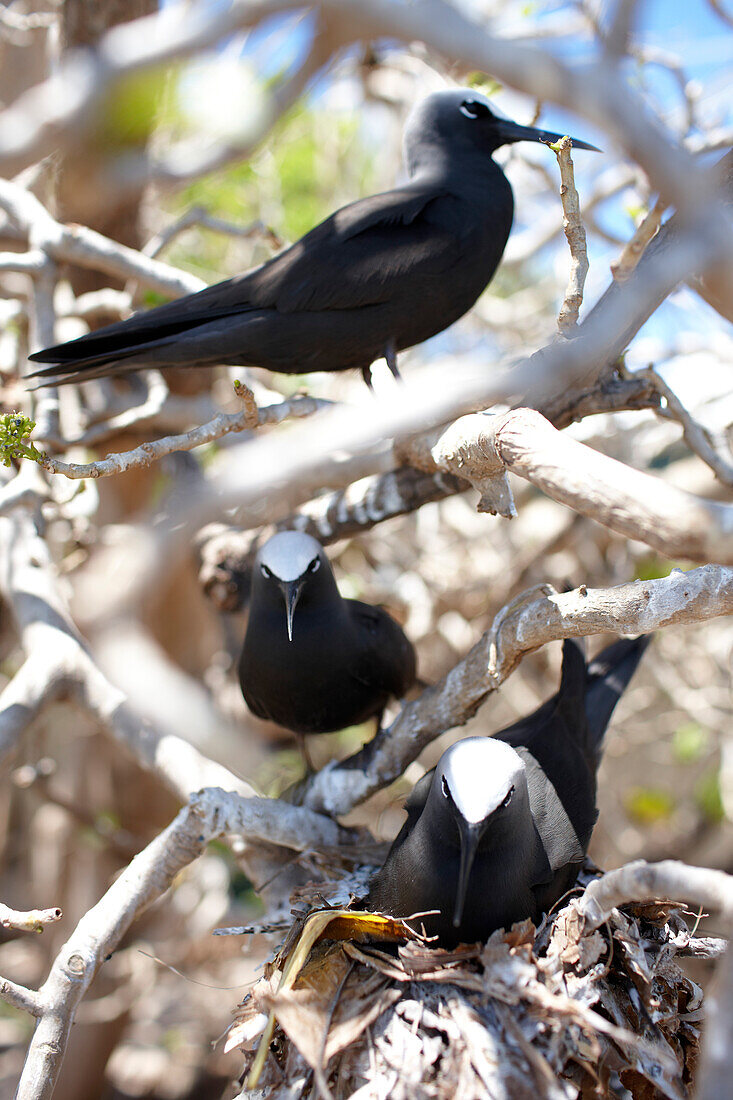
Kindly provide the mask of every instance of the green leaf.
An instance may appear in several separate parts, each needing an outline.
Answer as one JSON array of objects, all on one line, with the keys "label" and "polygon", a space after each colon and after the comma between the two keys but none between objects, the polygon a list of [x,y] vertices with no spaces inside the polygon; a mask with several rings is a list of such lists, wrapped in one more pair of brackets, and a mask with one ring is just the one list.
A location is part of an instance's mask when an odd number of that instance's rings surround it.
[{"label": "green leaf", "polygon": [[670,792],[661,788],[652,788],[634,787],[626,795],[625,802],[627,811],[631,817],[641,824],[651,824],[668,819],[673,813],[675,806],[674,798]]},{"label": "green leaf", "polygon": [[674,732],[672,746],[675,758],[682,763],[691,763],[699,759],[708,747],[710,739],[708,731],[696,722],[692,721],[682,725]]},{"label": "green leaf", "polygon": [[712,823],[719,823],[724,819],[725,813],[721,795],[719,770],[715,768],[703,775],[695,787],[695,801],[704,816]]},{"label": "green leaf", "polygon": [[654,554],[650,554],[640,559],[637,565],[635,579],[645,581],[663,578],[669,575],[673,568],[677,567],[677,563]]}]

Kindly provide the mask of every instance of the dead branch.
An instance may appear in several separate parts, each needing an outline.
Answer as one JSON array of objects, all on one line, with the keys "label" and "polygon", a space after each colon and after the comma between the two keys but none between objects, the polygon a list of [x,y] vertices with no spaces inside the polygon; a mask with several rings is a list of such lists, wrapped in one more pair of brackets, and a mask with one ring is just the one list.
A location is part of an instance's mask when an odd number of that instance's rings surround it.
[{"label": "dead branch", "polygon": [[[471,488],[464,468],[459,477],[436,468],[431,457],[427,471],[413,466],[401,466],[395,470],[363,479],[331,494],[326,494],[306,503],[296,512],[275,524],[272,530],[253,534],[249,530],[214,524],[198,533],[197,543],[200,565],[199,577],[205,593],[221,611],[235,611],[246,602],[249,585],[249,574],[259,542],[275,530],[292,529],[305,531],[326,545],[363,532],[386,520],[415,511],[427,503],[439,501]],[[565,404],[554,400],[553,423],[558,429],[596,413],[656,407],[659,400],[651,383],[637,374],[622,379],[611,378],[588,389],[565,392]],[[428,433],[419,444],[428,451],[431,439],[434,444],[439,433]],[[394,449],[398,460],[409,452],[409,443]]]},{"label": "dead branch", "polygon": [[203,206],[193,206],[175,221],[167,226],[148,241],[141,251],[147,256],[155,258],[174,240],[181,234],[191,228],[197,227],[206,229],[229,236],[245,239],[263,239],[272,249],[279,249],[283,247],[284,242],[274,230],[259,220],[246,225],[238,225],[212,215]]},{"label": "dead branch", "polygon": [[[462,418],[439,435],[427,454],[421,446],[410,444],[402,449],[411,463],[430,470],[429,461],[444,471],[465,477],[482,493],[486,478],[495,478],[501,466],[530,481],[556,500],[622,534],[643,541],[670,557],[733,564],[733,507],[697,497],[599,453],[559,432],[536,410],[518,409],[494,417],[478,413]],[[479,510],[487,510],[482,499]]]},{"label": "dead branch", "polygon": [[[33,517],[18,504],[9,516],[0,517],[0,545],[2,566],[0,592],[13,613],[27,659],[0,696],[0,757],[10,755],[32,720],[55,698],[73,698],[108,734],[184,801],[202,787],[222,788],[220,799],[230,817],[237,816],[240,831],[251,838],[300,850],[339,844],[347,835],[333,821],[310,814],[293,816],[287,804],[256,796],[251,786],[222,766],[206,758],[193,745],[142,720],[122,694],[101,672],[74,626],[53,570],[46,544],[38,534]],[[222,716],[212,709],[211,721],[224,726]]]},{"label": "dead branch", "polygon": [[724,438],[716,439],[710,431],[693,418],[676,395],[656,371],[651,366],[647,369],[635,372],[635,376],[647,379],[665,401],[666,409],[658,405],[655,409],[658,416],[673,419],[679,422],[683,429],[683,437],[692,451],[698,455],[713,471],[718,480],[724,485],[733,486],[733,463],[730,448]]},{"label": "dead branch", "polygon": [[39,251],[57,262],[67,262],[94,269],[121,279],[135,278],[144,286],[173,297],[203,289],[207,284],[201,279],[111,240],[96,232],[80,225],[66,226],[55,220],[43,205],[31,192],[8,180],[0,179],[0,207],[28,237],[32,247],[29,257],[35,258]]},{"label": "dead branch", "polygon": [[7,929],[40,933],[46,925],[58,921],[62,915],[61,908],[37,909],[26,911],[17,911],[0,902],[0,927]]},{"label": "dead branch", "polygon": [[571,154],[572,142],[566,135],[553,148],[556,154],[561,176],[560,192],[563,211],[563,227],[570,251],[571,261],[569,280],[557,320],[559,332],[566,337],[572,335],[577,327],[578,317],[583,298],[583,290],[588,270],[588,262],[586,236],[581,214],[579,197],[575,184],[573,164]]},{"label": "dead branch", "polygon": [[14,1007],[31,1015],[37,1017],[41,1015],[41,1005],[37,993],[0,976],[0,999]]},{"label": "dead branch", "polygon": [[35,996],[38,1021],[27,1055],[17,1094],[18,1100],[49,1100],[54,1090],[77,1008],[104,959],[112,952],[137,915],[167,890],[176,875],[198,857],[208,841],[237,827],[221,811],[217,792],[205,791],[192,798],[168,828],[151,842],[125,869],[100,901],[86,913],[58,954],[46,981]]},{"label": "dead branch", "polygon": [[654,864],[639,860],[607,873],[589,884],[577,905],[589,931],[601,926],[614,909],[629,903],[669,898],[697,905],[722,915],[729,921],[733,921],[733,876],[707,868],[693,867],[677,861],[669,860]]},{"label": "dead branch", "polygon": [[477,644],[439,683],[425,690],[417,700],[405,706],[391,726],[353,756],[339,764],[332,763],[308,779],[299,797],[302,804],[321,812],[342,815],[376,791],[394,781],[431,741],[447,730],[463,725],[504,681],[525,654],[552,640],[604,633],[636,634],[649,632],[677,623],[693,622],[731,613],[733,609],[733,569],[710,564],[684,573],[676,570],[661,580],[635,582],[607,589],[590,589],[583,586],[569,593],[556,593],[547,586],[528,591],[502,609]]},{"label": "dead branch", "polygon": [[647,213],[637,227],[632,237],[625,246],[619,258],[610,265],[611,272],[616,282],[624,282],[635,268],[647,246],[658,231],[661,224],[661,219],[668,205],[659,197],[653,206]]},{"label": "dead branch", "polygon": [[[178,451],[187,451],[215,441],[230,433],[246,431],[268,424],[277,424],[287,419],[305,418],[330,405],[328,401],[310,397],[294,397],[259,410],[248,387],[241,386],[239,390],[246,391],[252,399],[242,411],[230,414],[220,413],[209,422],[180,435],[164,437],[153,442],[144,442],[132,450],[118,454],[110,454],[104,459],[85,464],[67,463],[48,455],[40,463],[45,469],[73,480],[105,477],[135,469],[148,467],[164,457]],[[127,415],[126,420],[135,423],[140,418]],[[154,412],[163,407],[161,403]],[[139,413],[139,409],[130,411]]]}]

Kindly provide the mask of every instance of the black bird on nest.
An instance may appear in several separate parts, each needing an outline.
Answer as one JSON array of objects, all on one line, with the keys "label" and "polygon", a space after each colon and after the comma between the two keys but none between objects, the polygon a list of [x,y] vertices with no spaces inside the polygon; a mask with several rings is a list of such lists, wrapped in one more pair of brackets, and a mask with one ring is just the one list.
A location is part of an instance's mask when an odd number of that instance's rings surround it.
[{"label": "black bird on nest", "polygon": [[[282,374],[359,369],[370,384],[372,362],[383,357],[397,376],[397,353],[441,332],[469,310],[494,275],[506,245],[514,216],[511,185],[492,155],[500,146],[520,141],[556,142],[562,135],[520,125],[496,114],[480,92],[465,88],[434,93],[419,103],[408,117],[404,135],[404,158],[409,181],[393,190],[359,200],[340,209],[283,252],[253,270],[63,344],[33,353],[32,361],[53,364],[34,373],[57,385],[152,367],[207,366],[221,363],[262,367]],[[576,148],[598,151],[592,145],[573,139]]]},{"label": "black bird on nest", "polygon": [[302,735],[336,731],[376,717],[378,729],[383,711],[390,697],[402,697],[415,681],[415,652],[399,625],[383,609],[340,596],[327,555],[318,541],[305,533],[284,530],[270,538],[259,550],[254,564],[248,623],[239,665],[240,684],[246,703],[254,714]]},{"label": "black bird on nest", "polygon": [[564,642],[560,691],[531,715],[491,737],[470,737],[456,743],[443,754],[434,770],[420,780],[405,802],[408,817],[373,883],[366,903],[371,909],[402,917],[438,910],[431,915],[418,916],[413,923],[449,946],[459,942],[485,941],[493,930],[527,918],[536,920],[572,887],[582,866],[596,819],[596,778],[606,726],[649,641],[649,636],[615,641],[587,666],[581,646],[570,638]]}]

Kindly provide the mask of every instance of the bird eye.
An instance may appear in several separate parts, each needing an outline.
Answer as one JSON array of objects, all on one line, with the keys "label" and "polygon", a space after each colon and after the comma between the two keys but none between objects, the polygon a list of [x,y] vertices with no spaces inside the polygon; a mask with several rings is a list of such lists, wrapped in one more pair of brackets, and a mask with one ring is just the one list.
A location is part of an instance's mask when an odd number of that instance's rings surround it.
[{"label": "bird eye", "polygon": [[317,556],[309,563],[307,572],[314,574],[320,567],[320,560]]},{"label": "bird eye", "polygon": [[443,796],[450,799],[450,791],[446,777],[443,774],[441,783]]},{"label": "bird eye", "polygon": [[511,800],[515,791],[515,787],[512,785],[504,799],[503,798],[502,806],[507,806]]},{"label": "bird eye", "polygon": [[471,119],[476,119],[480,117],[486,117],[492,115],[486,104],[479,100],[464,100],[461,104],[459,109],[464,116]]},{"label": "bird eye", "polygon": [[261,572],[264,577],[268,579],[273,577],[273,573],[265,564],[261,564]]}]

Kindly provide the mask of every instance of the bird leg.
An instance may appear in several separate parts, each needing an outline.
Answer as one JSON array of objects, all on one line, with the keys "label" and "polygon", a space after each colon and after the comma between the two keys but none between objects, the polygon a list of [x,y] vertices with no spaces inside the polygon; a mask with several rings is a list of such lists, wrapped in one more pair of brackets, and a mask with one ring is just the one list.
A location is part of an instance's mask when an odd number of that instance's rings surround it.
[{"label": "bird leg", "polygon": [[389,368],[396,380],[401,381],[401,376],[398,369],[397,362],[397,355],[395,346],[393,341],[389,341],[386,347],[384,357]]}]

